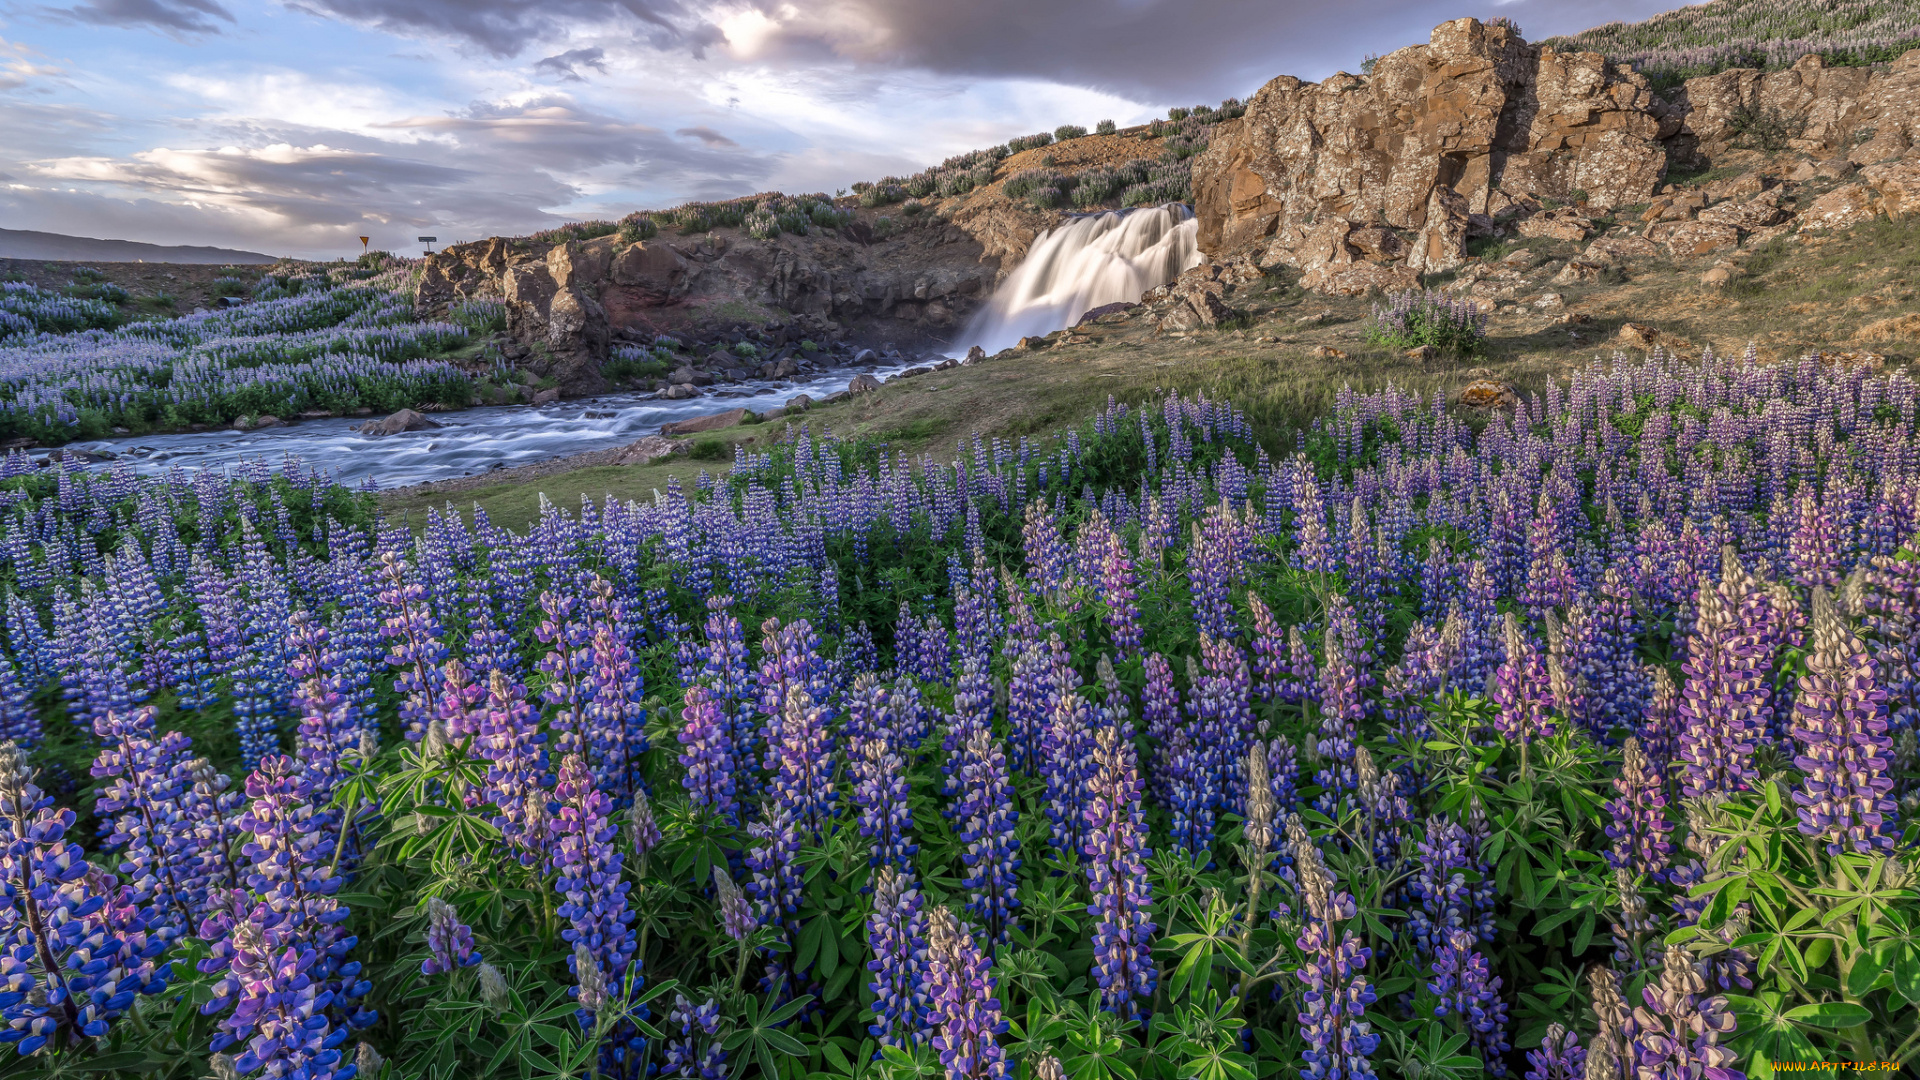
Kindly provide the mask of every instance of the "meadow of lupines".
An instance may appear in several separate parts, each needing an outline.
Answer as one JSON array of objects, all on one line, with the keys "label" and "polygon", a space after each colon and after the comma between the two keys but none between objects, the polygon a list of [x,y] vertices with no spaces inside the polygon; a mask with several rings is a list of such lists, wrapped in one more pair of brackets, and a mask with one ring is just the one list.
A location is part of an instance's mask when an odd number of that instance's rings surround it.
[{"label": "meadow of lupines", "polygon": [[160,479],[6,460],[0,796],[0,1037],[14,1074],[197,1077],[747,1076],[1711,1078],[1768,1075],[1771,1060],[1913,1061],[1920,1043],[1915,724],[1920,712],[1920,388],[1904,373],[1658,357],[1596,365],[1507,414],[1469,417],[1412,393],[1350,393],[1297,439],[1255,431],[1231,405],[1198,397],[1113,405],[1062,438],[966,444],[947,462],[807,431],[647,501],[551,508],[523,534],[448,510],[415,532],[381,522],[374,503],[287,465]]},{"label": "meadow of lupines", "polygon": [[[448,323],[415,323],[406,267],[363,282],[262,280],[258,301],[241,306],[119,326],[105,314],[91,322],[74,322],[113,305],[41,292],[29,286],[0,283],[0,438],[26,436],[47,444],[105,436],[116,426],[133,430],[231,422],[238,417],[295,416],[309,410],[346,411],[363,405],[384,411],[436,402],[463,406],[472,396],[472,382],[457,366],[431,357],[468,341],[470,325],[485,332],[474,318]],[[9,311],[20,313],[16,332],[9,332]]]},{"label": "meadow of lupines", "polygon": [[1687,79],[1739,67],[1785,68],[1807,55],[1821,55],[1830,67],[1888,62],[1920,44],[1920,13],[1907,0],[1719,0],[1672,10],[1637,23],[1612,22],[1577,34],[1547,39],[1544,43],[1560,49],[1601,52],[1613,61],[1633,64],[1663,90]]}]

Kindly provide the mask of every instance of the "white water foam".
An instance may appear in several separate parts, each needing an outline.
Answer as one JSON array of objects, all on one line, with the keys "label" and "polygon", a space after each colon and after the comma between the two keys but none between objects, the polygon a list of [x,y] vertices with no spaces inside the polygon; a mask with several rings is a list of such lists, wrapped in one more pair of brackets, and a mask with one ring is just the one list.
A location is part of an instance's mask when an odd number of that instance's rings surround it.
[{"label": "white water foam", "polygon": [[1174,280],[1181,272],[1200,263],[1196,219],[1185,205],[1169,204],[1161,207],[1095,214],[1076,218],[1035,238],[1025,261],[1009,274],[957,341],[958,355],[977,344],[990,353],[1016,344],[1022,337],[1041,335],[1073,325],[1087,311],[1110,303],[1138,301],[1145,291]]}]

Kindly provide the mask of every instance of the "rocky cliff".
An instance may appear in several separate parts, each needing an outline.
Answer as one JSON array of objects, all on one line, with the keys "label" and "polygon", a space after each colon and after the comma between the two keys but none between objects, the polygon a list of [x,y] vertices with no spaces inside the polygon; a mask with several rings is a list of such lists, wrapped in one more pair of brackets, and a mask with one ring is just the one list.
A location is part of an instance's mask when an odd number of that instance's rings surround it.
[{"label": "rocky cliff", "polygon": [[[1566,53],[1528,43],[1507,28],[1462,18],[1436,27],[1429,42],[1381,57],[1366,77],[1342,73],[1317,84],[1280,76],[1249,100],[1245,116],[1220,124],[1192,172],[1202,250],[1213,256],[1249,253],[1261,267],[1294,266],[1308,289],[1345,294],[1414,286],[1423,273],[1455,269],[1467,261],[1469,237],[1513,231],[1583,240],[1594,219],[1620,208],[1650,204],[1662,193],[1670,168],[1703,169],[1741,145],[1759,142],[1807,160],[1878,166],[1882,174],[1911,149],[1920,120],[1920,49],[1879,68],[1827,69],[1816,56],[1778,72],[1732,71],[1692,80],[1668,100],[1654,94],[1643,77],[1594,53]],[[1876,180],[1869,168],[1870,199],[1897,214],[1904,180]],[[1721,224],[1744,232],[1778,222],[1779,214],[1758,211]]]},{"label": "rocky cliff", "polygon": [[519,343],[538,347],[548,368],[569,390],[595,390],[596,370],[616,336],[650,340],[656,333],[681,333],[706,321],[790,315],[811,316],[833,328],[873,337],[936,341],[991,290],[998,264],[963,229],[932,221],[912,224],[890,239],[878,240],[861,223],[833,232],[756,241],[738,230],[719,230],[699,237],[662,237],[627,243],[616,236],[551,244],[503,238],[450,247],[428,258],[416,294],[416,308],[424,318],[443,313],[448,304],[469,298],[499,298],[507,305],[509,334]]}]

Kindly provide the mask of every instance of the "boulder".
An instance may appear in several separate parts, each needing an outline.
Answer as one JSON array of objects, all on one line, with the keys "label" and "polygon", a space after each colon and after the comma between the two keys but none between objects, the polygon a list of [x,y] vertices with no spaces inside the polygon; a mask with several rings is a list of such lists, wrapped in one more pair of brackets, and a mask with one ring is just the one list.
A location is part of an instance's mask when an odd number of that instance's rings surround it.
[{"label": "boulder", "polygon": [[1413,243],[1406,265],[1417,273],[1438,273],[1453,269],[1465,263],[1467,256],[1466,241],[1470,223],[1471,205],[1467,198],[1443,183],[1434,187],[1429,197],[1422,226]]},{"label": "boulder", "polygon": [[683,365],[670,373],[667,377],[668,384],[673,386],[686,385],[691,385],[695,382],[696,372],[692,367]]},{"label": "boulder", "polygon": [[1517,394],[1506,384],[1491,378],[1479,378],[1464,387],[1457,398],[1459,404],[1466,407],[1484,410],[1515,408],[1518,404]]},{"label": "boulder", "polygon": [[1721,203],[1700,212],[1697,219],[1701,222],[1734,227],[1740,230],[1749,231],[1779,224],[1787,219],[1788,213],[1777,206],[1758,201],[1732,202]]},{"label": "boulder", "polygon": [[627,446],[612,463],[616,465],[634,466],[647,464],[653,461],[682,452],[686,449],[687,444],[671,440],[660,435],[648,435]]},{"label": "boulder", "polygon": [[1541,213],[1517,223],[1516,230],[1520,235],[1530,238],[1546,238],[1575,243],[1583,241],[1590,235],[1593,227],[1592,220],[1575,208],[1564,208]]},{"label": "boulder", "polygon": [[1658,246],[1645,237],[1633,235],[1599,237],[1589,244],[1584,253],[1586,260],[1590,262],[1609,263],[1641,258],[1657,257],[1660,253]]},{"label": "boulder", "polygon": [[1658,223],[1649,230],[1648,239],[1664,245],[1672,256],[1678,258],[1698,257],[1734,248],[1740,241],[1740,231],[1732,226],[1697,220]]},{"label": "boulder", "polygon": [[813,400],[809,395],[801,394],[788,399],[783,407],[789,412],[802,412],[810,410],[813,404]]},{"label": "boulder", "polygon": [[737,426],[747,417],[747,410],[742,407],[687,419],[666,424],[660,430],[661,435],[688,435]]},{"label": "boulder", "polygon": [[1407,242],[1393,230],[1377,224],[1354,229],[1347,235],[1347,243],[1370,260],[1378,262],[1393,262],[1405,257],[1409,250]]},{"label": "boulder", "polygon": [[1312,351],[1314,356],[1324,359],[1346,359],[1349,355],[1342,350],[1326,345],[1318,345]]},{"label": "boulder", "polygon": [[980,363],[987,359],[987,355],[983,347],[976,345],[972,345],[968,350],[964,362],[969,365]]},{"label": "boulder", "polygon": [[790,378],[796,376],[801,372],[798,362],[791,358],[784,358],[774,363],[773,378]]},{"label": "boulder", "polygon": [[268,414],[264,414],[256,418],[254,425],[256,429],[274,428],[287,426],[286,422],[275,416]]},{"label": "boulder", "polygon": [[[850,394],[857,395],[879,390],[881,385],[878,379],[871,375],[862,373],[850,380],[846,390]],[[1029,339],[1021,339],[1025,341]]]},{"label": "boulder", "polygon": [[689,399],[699,396],[700,391],[690,384],[676,384],[668,387],[664,392],[664,397],[670,400],[682,400]]},{"label": "boulder", "polygon": [[1703,274],[1701,278],[1701,284],[1707,288],[1717,290],[1725,288],[1733,279],[1733,270],[1726,266],[1715,266]]},{"label": "boulder", "polygon": [[1872,220],[1876,215],[1869,189],[1862,183],[1855,182],[1842,185],[1817,198],[1800,216],[1801,228],[1817,230],[1846,228]]},{"label": "boulder", "polygon": [[1622,325],[1617,335],[1618,341],[1625,346],[1645,350],[1649,350],[1663,343],[1665,339],[1659,330],[1649,325],[1629,322]]},{"label": "boulder", "polygon": [[558,401],[561,395],[557,388],[550,388],[536,392],[531,400],[534,406],[543,406]]},{"label": "boulder", "polygon": [[383,436],[406,432],[437,429],[442,426],[419,412],[409,409],[402,409],[383,418],[360,425],[355,430],[362,434],[373,436]]},{"label": "boulder", "polygon": [[1861,176],[1879,196],[1881,207],[1890,217],[1898,219],[1920,211],[1920,161],[1902,161],[1891,164],[1869,166],[1861,171]]},{"label": "boulder", "polygon": [[1591,284],[1599,281],[1604,266],[1598,263],[1580,259],[1574,259],[1565,264],[1552,278],[1552,282],[1559,285],[1582,284]]},{"label": "boulder", "polygon": [[1362,296],[1375,291],[1386,293],[1419,288],[1419,273],[1407,265],[1386,265],[1362,262],[1350,265],[1324,276],[1313,286],[1314,291],[1333,296]]}]

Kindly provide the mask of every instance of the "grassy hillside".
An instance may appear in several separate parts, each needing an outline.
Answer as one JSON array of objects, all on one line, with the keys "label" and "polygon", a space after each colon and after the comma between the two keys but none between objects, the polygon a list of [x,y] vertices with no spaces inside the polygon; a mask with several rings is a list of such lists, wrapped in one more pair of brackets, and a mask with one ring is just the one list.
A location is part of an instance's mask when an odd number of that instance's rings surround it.
[{"label": "grassy hillside", "polygon": [[1858,65],[1887,61],[1920,44],[1920,5],[1908,0],[1715,0],[1709,3],[1675,9],[1638,23],[1612,22],[1575,35],[1545,41],[1557,48],[1600,52],[1617,62],[1630,62],[1664,88],[1693,77],[1739,67],[1773,68],[1789,66],[1806,55],[1820,53],[1832,65]]}]

